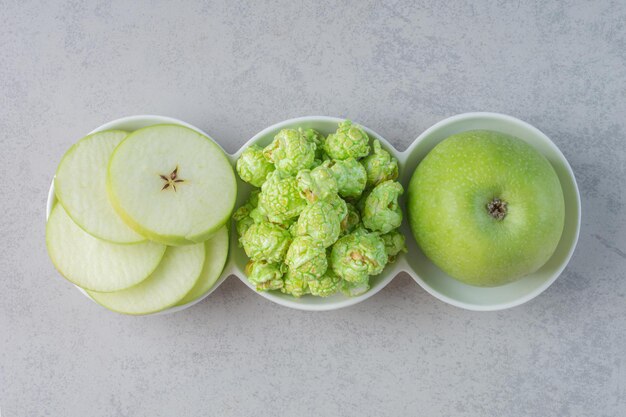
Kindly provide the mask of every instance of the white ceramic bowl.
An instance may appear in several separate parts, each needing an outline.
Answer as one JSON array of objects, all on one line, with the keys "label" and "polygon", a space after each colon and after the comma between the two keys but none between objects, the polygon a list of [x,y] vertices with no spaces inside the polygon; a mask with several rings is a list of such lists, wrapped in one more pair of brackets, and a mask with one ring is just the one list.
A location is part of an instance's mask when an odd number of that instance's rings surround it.
[{"label": "white ceramic bowl", "polygon": [[[370,290],[362,295],[354,297],[348,297],[340,293],[327,297],[316,297],[308,295],[298,298],[275,291],[269,292],[257,292],[263,297],[284,306],[302,310],[318,311],[333,310],[356,304],[374,295],[387,285],[400,271],[408,269],[402,254],[395,263],[388,265],[380,275],[370,278]],[[282,129],[299,127],[316,129],[325,135],[336,131],[338,123],[345,119],[322,116],[311,116],[287,120],[271,126],[258,133],[252,138],[236,153],[232,157],[233,165],[243,150],[253,144],[265,146],[271,142],[276,134]],[[248,260],[243,249],[238,247],[236,233],[233,228],[231,235],[230,264],[231,271],[236,275],[250,288],[255,291],[254,286],[248,282],[243,271]],[[236,207],[242,205],[248,198],[253,187],[239,180],[238,185],[238,198]],[[367,127],[361,125],[372,139],[378,139],[383,147],[393,155],[398,157],[398,152],[381,136]],[[403,167],[400,162],[399,167],[401,176],[403,173]]]},{"label": "white ceramic bowl", "polygon": [[[208,134],[197,128],[187,123],[177,119],[168,117],[152,115],[136,115],[117,119],[100,126],[89,133],[89,134],[101,131],[115,129],[124,130],[130,132],[145,127],[157,124],[177,124],[185,126],[195,130],[210,138]],[[158,315],[167,314],[183,310],[192,306],[200,302],[216,289],[230,274],[223,273],[213,287],[199,298],[184,305],[179,306],[175,306],[159,312],[148,314],[149,315]],[[54,205],[57,201],[54,190],[54,180],[50,187],[48,195],[46,211],[46,218],[47,220]],[[81,293],[91,300],[93,300],[82,288],[75,286]]]},{"label": "white ceramic bowl", "polygon": [[[565,199],[565,225],[563,234],[555,253],[540,270],[513,283],[493,288],[474,287],[458,282],[445,274],[425,257],[415,242],[405,219],[401,229],[407,238],[408,254],[401,254],[394,264],[387,266],[381,275],[370,278],[371,288],[367,293],[357,297],[348,297],[338,294],[325,298],[307,296],[297,299],[279,292],[258,292],[262,297],[284,306],[302,310],[316,311],[333,310],[359,303],[377,293],[401,271],[405,271],[425,290],[439,299],[455,306],[471,310],[486,311],[510,308],[528,301],[543,292],[560,274],[571,257],[577,242],[580,226],[580,198],[574,175],[565,157],[546,135],[530,125],[513,117],[494,113],[466,113],[443,120],[422,133],[406,151],[400,153],[378,134],[365,127],[371,137],[380,140],[382,146],[398,159],[400,170],[400,181],[406,189],[414,170],[426,154],[438,143],[449,136],[467,130],[484,129],[498,131],[516,136],[532,145],[551,162],[560,179]],[[269,143],[280,129],[292,127],[312,127],[326,134],[336,130],[337,125],[342,119],[320,116],[312,116],[288,120],[268,127],[254,136],[236,153],[228,157],[234,165],[242,150],[254,143],[264,146]],[[248,260],[242,249],[238,247],[236,231],[231,232],[229,258],[220,279],[203,297],[186,305],[172,308],[156,314],[174,312],[187,308],[205,298],[230,275],[235,275],[255,292],[254,288],[247,280],[243,271]],[[179,120],[158,116],[134,116],[116,120],[99,127],[93,132],[110,129],[132,130],[159,123],[177,123],[194,129],[210,137],[199,129]],[[253,187],[238,180],[237,207],[244,203]],[[48,200],[48,215],[55,201],[53,185],[51,187]],[[403,198],[401,203],[407,212]]]},{"label": "white ceramic bowl", "polygon": [[581,206],[580,197],[573,171],[563,154],[545,134],[529,124],[511,116],[494,113],[479,112],[460,114],[439,122],[421,134],[409,148],[400,155],[404,168],[401,180],[404,185],[408,185],[413,172],[419,163],[433,147],[449,136],[465,131],[481,129],[497,131],[518,137],[531,145],[545,156],[554,168],[560,180],[564,195],[565,205],[565,217],[564,230],[555,252],[545,265],[536,272],[510,284],[491,288],[474,287],[460,282],[450,277],[428,260],[418,247],[406,223],[404,229],[410,256],[406,257],[409,268],[409,272],[419,285],[439,299],[455,306],[471,310],[490,311],[510,308],[527,302],[546,290],[559,276],[571,258],[578,239],[581,220]]}]

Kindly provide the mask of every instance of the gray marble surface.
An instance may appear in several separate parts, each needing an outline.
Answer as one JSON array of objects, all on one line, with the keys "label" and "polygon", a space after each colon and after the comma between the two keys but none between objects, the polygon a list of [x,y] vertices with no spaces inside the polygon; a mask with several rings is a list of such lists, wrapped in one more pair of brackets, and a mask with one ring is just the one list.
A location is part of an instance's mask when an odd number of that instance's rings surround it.
[{"label": "gray marble surface", "polygon": [[[0,412],[2,416],[274,416],[278,415],[379,416],[626,416],[626,5],[619,1],[413,2],[354,2],[349,6],[326,2],[274,2],[40,1],[1,0],[0,5],[0,216]],[[447,305],[426,294],[408,276],[400,275],[378,295],[352,308],[322,314],[293,311],[268,302],[231,277],[211,297],[192,309],[170,316],[135,318],[112,314],[91,303],[56,273],[46,254],[44,235],[45,196],[56,166],[66,149],[84,134],[106,121],[126,115],[152,113],[177,117],[203,128],[231,153],[256,132],[282,119],[313,114],[348,116],[376,130],[402,150],[425,128],[448,115],[475,110],[504,112],[528,121],[547,133],[570,160],[581,187],[583,218],[580,242],[568,269],[546,293],[519,308],[493,313],[468,312]]]}]

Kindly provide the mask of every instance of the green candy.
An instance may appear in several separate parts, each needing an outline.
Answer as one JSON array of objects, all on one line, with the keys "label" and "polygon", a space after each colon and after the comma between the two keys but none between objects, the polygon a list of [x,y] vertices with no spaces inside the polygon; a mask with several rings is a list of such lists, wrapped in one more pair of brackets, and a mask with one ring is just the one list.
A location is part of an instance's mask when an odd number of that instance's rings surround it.
[{"label": "green candy", "polygon": [[387,262],[387,255],[385,251],[385,246],[382,240],[377,234],[358,231],[350,234],[341,238],[333,245],[330,258],[330,264],[334,272],[340,277],[347,281],[354,283],[362,283],[367,282],[370,275],[377,275],[382,271]]},{"label": "green candy", "polygon": [[351,157],[344,160],[335,160],[323,162],[325,166],[329,167],[337,184],[338,192],[341,197],[348,198],[358,198],[362,193],[366,186],[367,180],[366,168],[354,158]]},{"label": "green candy", "polygon": [[301,197],[296,178],[277,171],[274,171],[268,175],[267,181],[263,184],[259,198],[259,208],[262,212],[271,222],[280,223],[285,223],[289,220],[297,217],[307,204],[306,200]]},{"label": "green candy", "polygon": [[258,205],[260,190],[255,190],[251,191],[247,204],[249,204],[253,207],[257,207]]},{"label": "green candy", "polygon": [[252,145],[243,151],[236,164],[236,169],[241,179],[246,182],[254,186],[259,187],[265,182],[267,175],[275,169],[274,165],[264,156],[262,148],[257,145]]},{"label": "green candy", "polygon": [[340,223],[341,233],[339,234],[344,235],[353,232],[357,227],[360,223],[360,215],[357,209],[354,205],[350,203],[346,203],[347,209],[347,214]]},{"label": "green candy", "polygon": [[311,203],[321,199],[325,199],[338,192],[337,183],[331,171],[327,167],[323,166],[318,166],[312,170],[303,170],[298,173],[296,177],[301,196]]},{"label": "green candy", "polygon": [[313,165],[315,157],[316,144],[307,138],[301,131],[294,129],[282,129],[275,137],[273,141],[262,152],[268,160],[274,163],[276,169],[284,172],[290,175],[296,175],[300,170],[309,168]]},{"label": "green candy", "polygon": [[369,276],[380,274],[386,264],[395,260],[399,253],[407,250],[404,236],[396,230],[403,219],[397,200],[403,191],[402,186],[394,181],[398,176],[398,163],[377,141],[373,142],[371,156],[368,134],[361,128],[347,120],[338,124],[337,131],[325,138],[320,132],[310,128],[282,129],[265,149],[253,144],[242,153],[236,164],[237,171],[242,180],[261,189],[252,192],[248,201],[237,209],[232,216],[239,237],[239,243],[251,260],[246,267],[247,280],[259,291],[279,290],[296,298],[309,293],[314,296],[327,297],[340,291],[349,296],[359,296],[370,289]]},{"label": "green candy", "polygon": [[335,208],[328,201],[320,200],[305,208],[300,215],[295,230],[296,236],[310,236],[316,242],[323,246],[324,248],[330,246],[338,239],[341,229],[340,221]]},{"label": "green candy", "polygon": [[292,237],[293,238],[298,236],[297,232],[298,222],[296,221],[292,223],[287,229]]},{"label": "green candy", "polygon": [[261,291],[274,290],[282,288],[284,284],[284,282],[282,278],[284,273],[285,267],[283,263],[269,263],[265,261],[250,261],[246,266],[245,271],[249,282],[255,285],[257,291]]},{"label": "green candy", "polygon": [[333,134],[328,135],[324,144],[324,149],[330,158],[338,160],[343,160],[351,157],[357,159],[367,156],[370,150],[369,143],[369,138],[366,132],[360,126],[353,125],[351,121],[347,120],[339,124],[337,131]]},{"label": "green candy", "polygon": [[328,265],[325,248],[309,236],[299,236],[294,238],[287,252],[285,259],[285,263],[289,268],[289,273],[293,276],[307,280],[320,278],[326,272]]},{"label": "green candy", "polygon": [[384,243],[386,252],[388,257],[388,263],[394,262],[397,256],[401,252],[407,253],[405,238],[401,233],[396,230],[387,233],[380,236]]},{"label": "green candy", "polygon": [[243,236],[247,230],[251,225],[255,223],[255,219],[251,215],[255,209],[258,203],[258,197],[259,191],[257,190],[253,190],[247,202],[236,210],[233,214],[232,217],[235,222],[237,232],[239,236]]},{"label": "green candy", "polygon": [[239,239],[248,257],[254,261],[281,262],[284,258],[291,242],[291,236],[287,230],[280,226],[269,222],[254,223],[247,229],[245,234]]},{"label": "green candy", "polygon": [[260,208],[259,207],[255,207],[254,209],[250,211],[249,217],[256,223],[264,222],[265,221],[269,221],[267,216],[264,211]]},{"label": "green candy", "polygon": [[300,128],[299,130],[303,136],[307,138],[308,140],[316,145],[315,155],[315,159],[321,161],[324,155],[323,146],[325,141],[325,137],[319,132],[311,128],[303,129]]},{"label": "green candy", "polygon": [[339,277],[329,268],[323,276],[317,279],[309,280],[307,283],[311,294],[315,296],[326,297],[335,294],[340,288],[342,281],[340,277]]},{"label": "green candy", "polygon": [[367,175],[367,187],[372,188],[382,182],[389,180],[394,180],[398,178],[398,164],[396,159],[392,157],[388,152],[382,149],[380,142],[376,140],[373,143],[373,153],[362,160],[361,163],[365,170]]},{"label": "green candy", "polygon": [[290,269],[286,274],[283,287],[281,289],[282,292],[293,296],[298,298],[306,294],[310,293],[308,285],[308,281],[302,275],[293,273]]},{"label": "green candy", "polygon": [[383,233],[387,233],[400,226],[402,219],[402,212],[398,202],[398,198],[403,192],[402,186],[397,182],[389,180],[377,185],[367,196],[363,202],[361,212],[363,225],[371,231],[377,231]]},{"label": "green candy", "polygon": [[341,198],[336,194],[335,194],[328,197],[325,201],[332,205],[335,210],[337,216],[341,223],[348,214],[347,202]]},{"label": "green candy", "polygon": [[340,284],[340,290],[347,296],[352,297],[359,296],[367,292],[370,288],[369,281],[362,282],[356,283],[350,282],[343,280]]},{"label": "green candy", "polygon": [[[237,212],[233,215],[234,220],[236,221],[235,224],[237,232],[240,237],[244,235],[251,226],[255,223],[254,219],[249,216],[246,216],[239,219],[236,218]],[[239,243],[239,247],[242,247],[242,244],[240,240]]]}]

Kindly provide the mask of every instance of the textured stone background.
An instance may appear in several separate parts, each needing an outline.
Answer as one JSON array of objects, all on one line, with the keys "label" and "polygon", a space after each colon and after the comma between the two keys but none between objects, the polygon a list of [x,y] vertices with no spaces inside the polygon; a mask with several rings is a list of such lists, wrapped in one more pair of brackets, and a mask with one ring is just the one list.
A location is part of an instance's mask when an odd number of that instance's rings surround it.
[{"label": "textured stone background", "polygon": [[[626,416],[626,7],[623,1],[555,2],[386,2],[385,7],[361,0],[344,7],[327,1],[274,3],[118,1],[1,1],[0,6],[0,229],[0,409],[3,416],[81,416],[308,415],[603,416]],[[425,128],[448,115],[477,110],[504,112],[527,120],[551,136],[575,168],[583,199],[583,222],[578,250],[561,278],[540,297],[516,309],[493,313],[475,313],[448,306],[425,293],[407,276],[398,276],[383,292],[352,308],[328,313],[306,313],[279,307],[254,294],[235,278],[228,279],[210,298],[192,309],[171,316],[136,318],[112,314],[91,303],[56,273],[47,257],[44,242],[45,199],[50,181],[60,157],[73,142],[102,123],[126,115],[150,113],[179,117],[211,133],[230,153],[260,129],[286,118],[314,114],[348,116],[376,130],[402,150]]]}]

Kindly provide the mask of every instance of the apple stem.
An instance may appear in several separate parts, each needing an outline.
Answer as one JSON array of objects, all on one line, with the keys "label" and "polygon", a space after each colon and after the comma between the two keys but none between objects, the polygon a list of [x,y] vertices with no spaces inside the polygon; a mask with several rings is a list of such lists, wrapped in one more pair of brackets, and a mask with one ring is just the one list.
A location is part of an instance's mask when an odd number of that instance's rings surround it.
[{"label": "apple stem", "polygon": [[507,203],[499,198],[495,198],[487,204],[487,209],[490,215],[497,220],[503,220],[507,213]]}]

